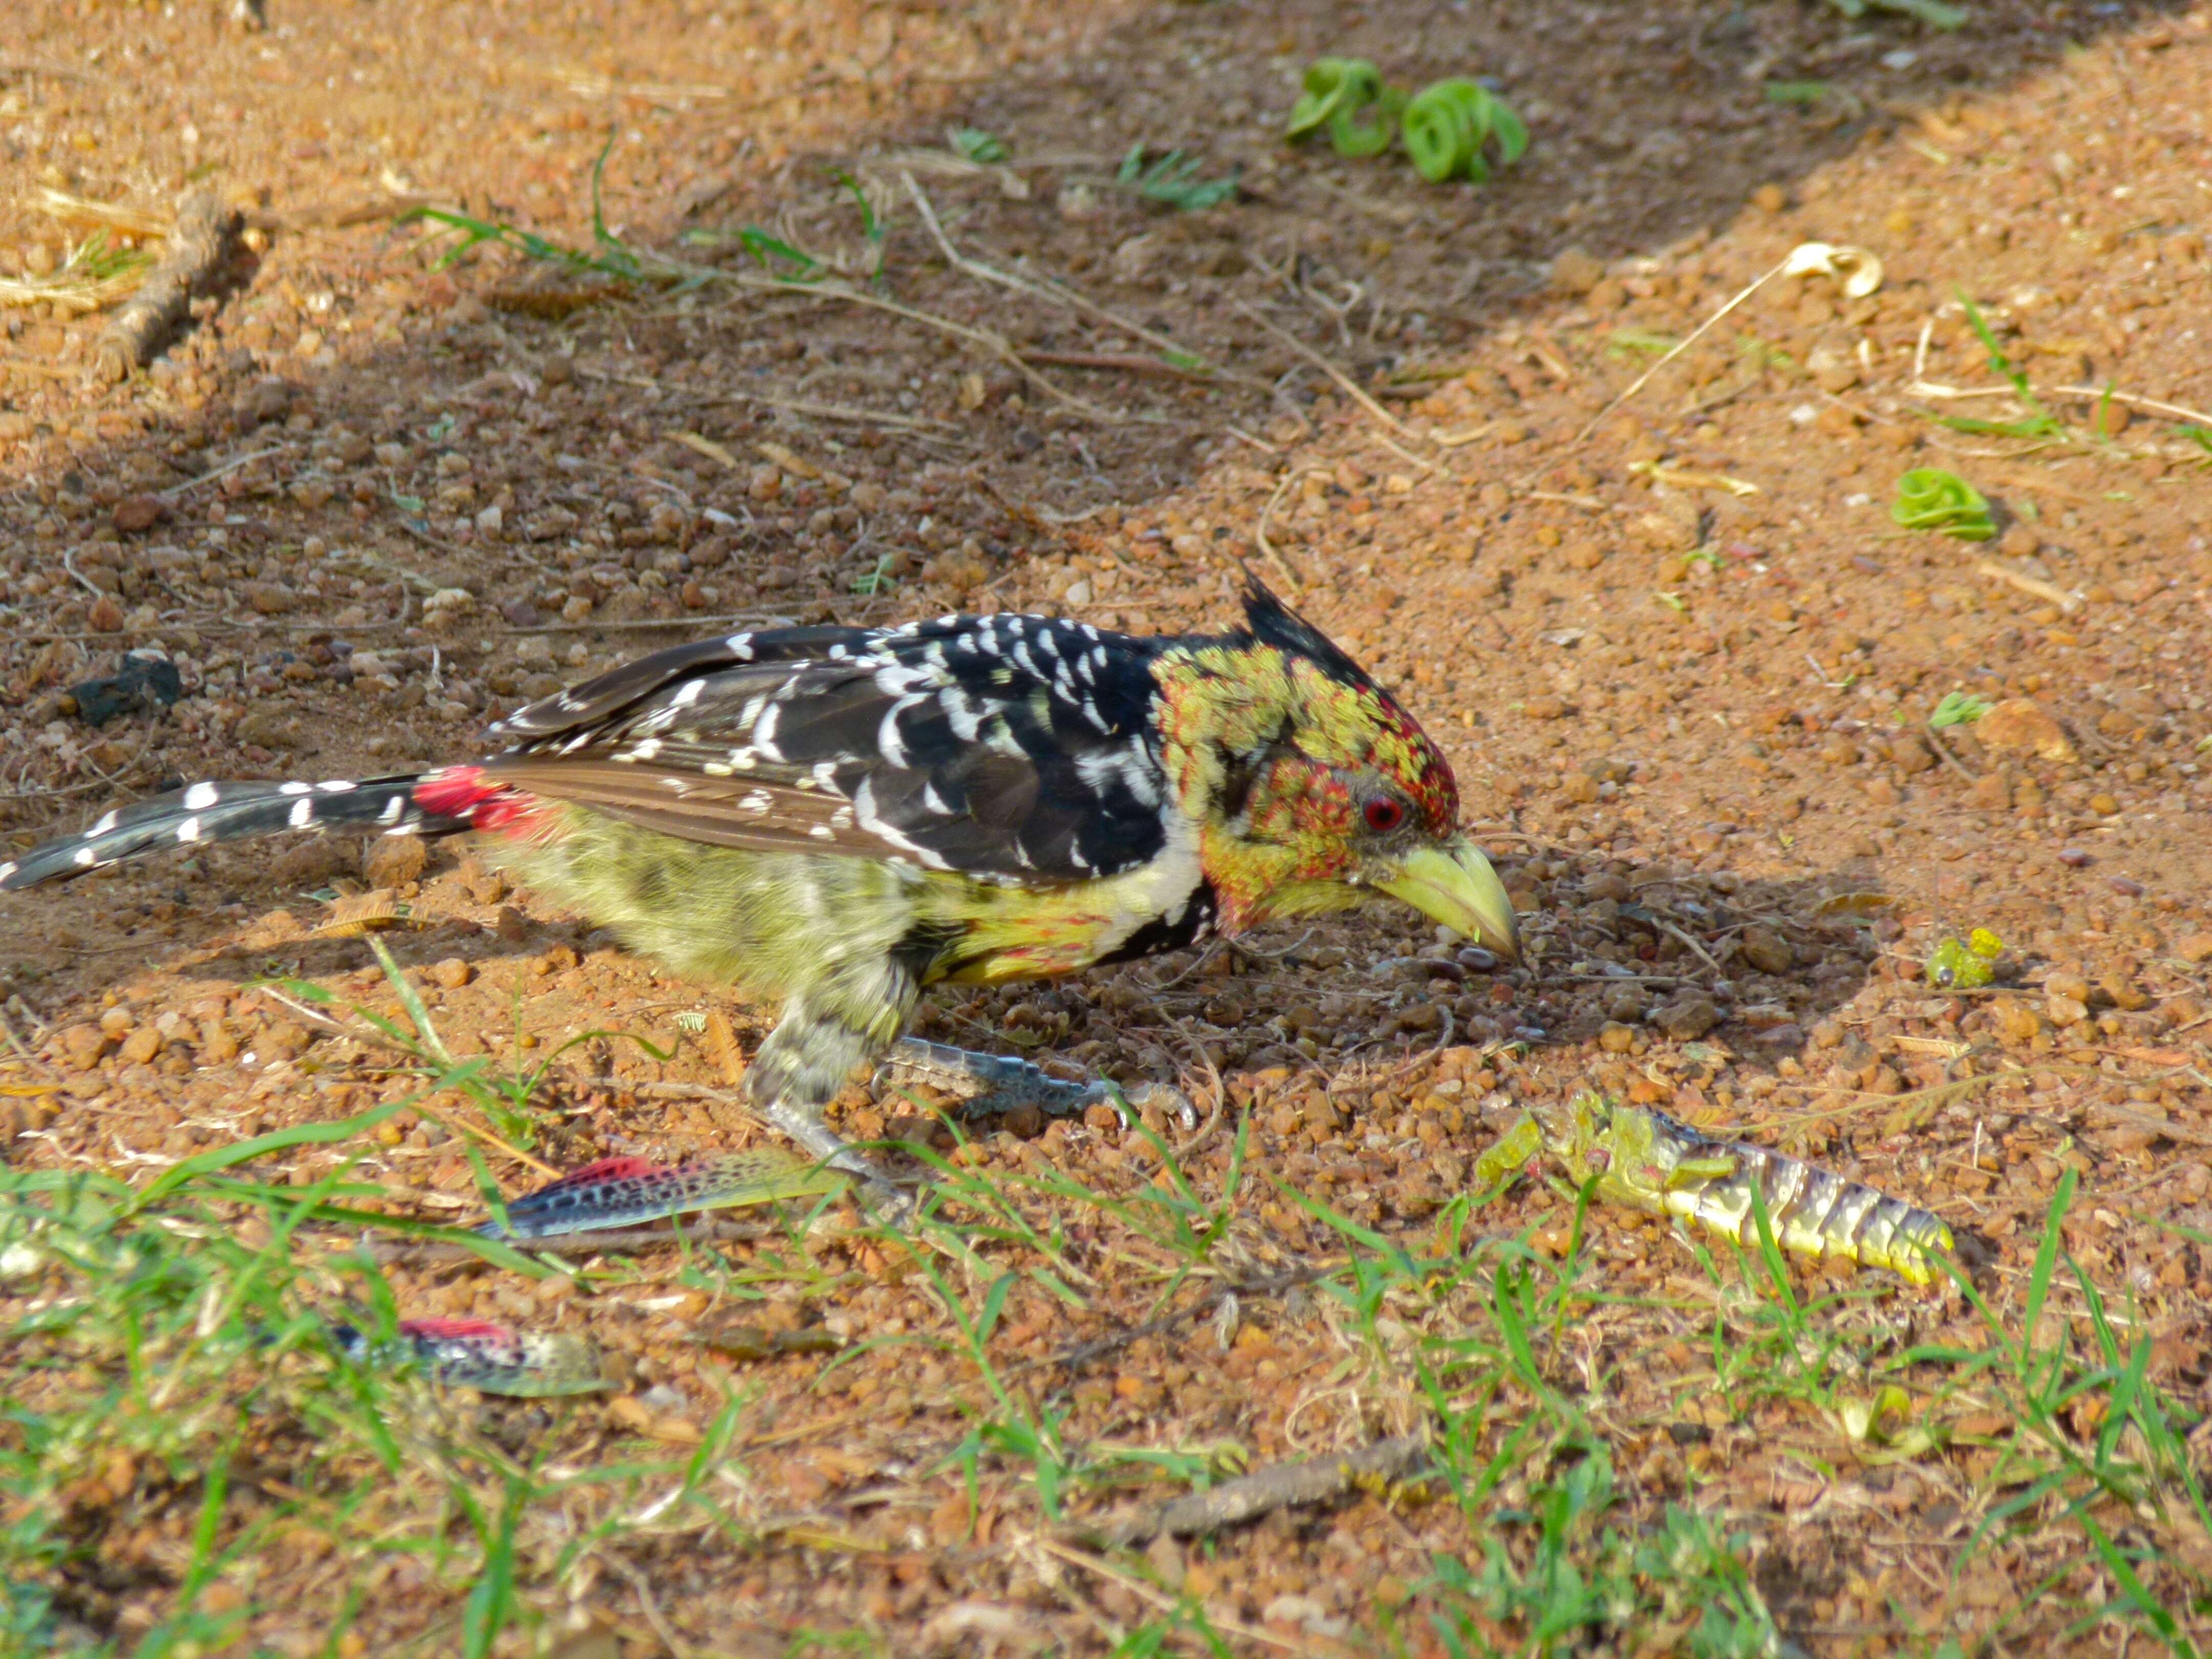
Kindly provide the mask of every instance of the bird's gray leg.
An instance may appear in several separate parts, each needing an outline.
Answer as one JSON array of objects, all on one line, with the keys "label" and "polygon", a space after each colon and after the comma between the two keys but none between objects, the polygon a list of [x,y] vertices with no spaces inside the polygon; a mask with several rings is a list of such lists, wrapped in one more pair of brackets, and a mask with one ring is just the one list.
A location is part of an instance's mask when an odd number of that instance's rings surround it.
[{"label": "bird's gray leg", "polygon": [[[838,1093],[854,1066],[882,1048],[889,1033],[794,999],[744,1078],[744,1092],[748,1107],[820,1163],[854,1177],[860,1202],[884,1224],[903,1227],[915,1217],[915,1200],[869,1159],[836,1134],[823,1121],[823,1109]],[[506,1204],[504,1225],[490,1222],[479,1231],[498,1237],[542,1238],[629,1227],[751,1200],[759,1181],[757,1164],[741,1154],[704,1157],[667,1166],[626,1158],[601,1160]],[[905,1007],[894,1006],[881,1016],[883,1023],[904,1019]]]},{"label": "bird's gray leg", "polygon": [[[968,1115],[999,1115],[1032,1106],[1048,1116],[1078,1116],[1093,1103],[1112,1103],[1115,1086],[1101,1080],[1082,1085],[1055,1079],[1027,1060],[980,1053],[908,1036],[891,1045],[877,1077],[879,1084],[925,1084],[960,1097]],[[1190,1102],[1179,1090],[1165,1085],[1146,1084],[1122,1091],[1132,1106],[1158,1105],[1177,1118],[1187,1131],[1198,1121]]]},{"label": "bird's gray leg", "polygon": [[872,1162],[836,1133],[823,1119],[823,1109],[838,1095],[854,1068],[881,1046],[872,1033],[828,1012],[811,1008],[803,997],[793,999],[746,1073],[743,1089],[752,1109],[821,1163],[857,1177],[868,1207],[883,1218],[902,1221],[912,1213],[915,1201]]}]

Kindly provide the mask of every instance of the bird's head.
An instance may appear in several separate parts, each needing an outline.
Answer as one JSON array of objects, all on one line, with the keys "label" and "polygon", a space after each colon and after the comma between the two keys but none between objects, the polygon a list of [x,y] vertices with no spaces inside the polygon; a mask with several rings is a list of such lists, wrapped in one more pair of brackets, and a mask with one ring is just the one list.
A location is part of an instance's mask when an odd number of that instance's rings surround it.
[{"label": "bird's head", "polygon": [[1176,644],[1157,660],[1167,766],[1183,808],[1198,822],[1200,863],[1219,900],[1221,926],[1231,933],[1267,920],[1347,908],[1370,890],[1388,893],[1510,959],[1519,954],[1511,902],[1485,856],[1457,830],[1458,790],[1449,763],[1414,720],[1358,664],[1255,580],[1248,581],[1244,630]]}]

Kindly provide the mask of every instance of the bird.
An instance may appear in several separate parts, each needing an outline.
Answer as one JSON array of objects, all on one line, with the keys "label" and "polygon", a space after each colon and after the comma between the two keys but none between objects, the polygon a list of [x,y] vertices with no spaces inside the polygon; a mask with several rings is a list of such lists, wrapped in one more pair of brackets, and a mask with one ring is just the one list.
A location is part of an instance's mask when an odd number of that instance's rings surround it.
[{"label": "bird", "polygon": [[[159,849],[300,829],[434,836],[473,831],[485,860],[684,977],[781,1000],[781,1015],[744,1076],[746,1103],[819,1163],[848,1170],[895,1217],[911,1202],[825,1122],[823,1110],[863,1061],[967,1097],[971,1114],[1030,1105],[1062,1115],[1107,1097],[1107,1085],[1061,1082],[1026,1060],[971,1053],[905,1035],[928,987],[1054,977],[1389,896],[1510,961],[1519,957],[1515,909],[1490,861],[1458,825],[1458,786],[1448,759],[1402,706],[1352,659],[1247,572],[1241,624],[1215,634],[1129,635],[1077,621],[1016,613],[959,614],[884,627],[797,626],[738,632],[657,651],[521,708],[490,729],[497,750],[422,772],[356,780],[200,782],[105,814],[82,832],[0,862],[0,891],[70,877]],[[665,1165],[634,1158],[604,1159],[507,1204],[495,1231],[518,1238],[637,1224],[702,1207],[757,1178],[739,1157]]]}]

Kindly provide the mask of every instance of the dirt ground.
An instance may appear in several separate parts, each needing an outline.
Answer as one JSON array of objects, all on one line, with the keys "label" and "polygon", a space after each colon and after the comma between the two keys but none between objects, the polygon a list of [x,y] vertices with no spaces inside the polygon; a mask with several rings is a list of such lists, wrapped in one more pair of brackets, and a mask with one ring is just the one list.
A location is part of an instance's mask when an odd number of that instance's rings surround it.
[{"label": "dirt ground", "polygon": [[[1522,915],[1530,960],[1504,971],[1388,911],[928,1007],[924,1034],[1191,1089],[1207,1124],[1024,1123],[964,1145],[898,1097],[848,1091],[846,1133],[933,1145],[951,1183],[937,1222],[887,1237],[836,1203],[599,1254],[492,1261],[400,1228],[475,1221],[484,1178],[512,1194],[595,1157],[750,1145],[720,1085],[775,1014],[658,975],[466,856],[335,841],[210,848],[0,899],[0,1649],[156,1654],[1030,1652],[2196,1653],[2212,1638],[2212,986],[2211,12],[1974,0],[1960,31],[1821,4],[913,4],[272,0],[258,32],[216,6],[43,2],[0,51],[0,277],[51,271],[84,232],[40,191],[158,213],[204,188],[245,216],[236,246],[167,355],[113,387],[88,379],[101,316],[0,310],[0,856],[181,781],[395,772],[468,754],[489,720],[575,678],[717,623],[1040,609],[1142,633],[1224,623],[1243,558],[1399,692],[1440,742]],[[1536,1182],[1480,1203],[1472,1164],[1522,1106],[1593,1089],[1818,1163],[1941,1214],[1971,1246],[1974,1291],[1754,1258]],[[1279,138],[1304,64],[1364,54],[1397,82],[1488,76],[1532,129],[1528,156],[1480,188]],[[597,1344],[609,1391],[531,1401],[372,1377],[316,1335],[339,1311],[493,1318]],[[1428,1449],[1399,1473],[1191,1538],[1122,1524],[1180,1492],[1397,1437]],[[434,1092],[345,1011],[410,1023],[348,904],[398,921],[380,933],[455,1058],[538,1084]],[[1899,529],[1888,509],[1912,468],[1954,471],[1991,504],[1990,540]],[[593,164],[608,144],[595,264],[479,246],[401,213],[425,204],[592,253]],[[1200,210],[1143,200],[1122,175],[1133,144],[1237,186]],[[1987,988],[1931,986],[1930,951],[1979,927],[2006,946]],[[154,649],[182,694],[90,723],[107,681]],[[1807,241],[1870,252],[1878,287],[1775,270]],[[222,1170],[208,1157],[246,1138],[373,1119]],[[1000,162],[958,153],[960,127],[1003,141]]]}]

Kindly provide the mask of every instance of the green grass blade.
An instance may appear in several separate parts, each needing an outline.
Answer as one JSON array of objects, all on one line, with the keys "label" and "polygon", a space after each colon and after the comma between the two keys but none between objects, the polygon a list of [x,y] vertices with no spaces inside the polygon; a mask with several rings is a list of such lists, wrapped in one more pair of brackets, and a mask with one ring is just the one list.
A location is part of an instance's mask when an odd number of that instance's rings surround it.
[{"label": "green grass blade", "polygon": [[335,1122],[303,1124],[260,1135],[234,1145],[214,1148],[180,1161],[166,1170],[137,1193],[128,1211],[137,1213],[190,1181],[212,1175],[268,1154],[304,1146],[331,1145],[367,1134],[421,1097],[412,1095],[379,1105],[353,1117]]}]

